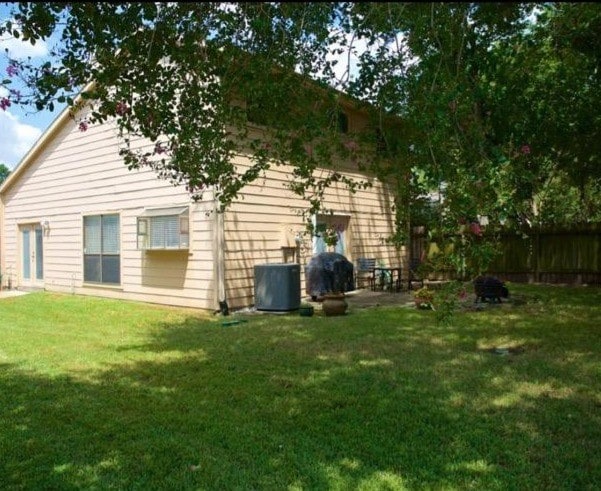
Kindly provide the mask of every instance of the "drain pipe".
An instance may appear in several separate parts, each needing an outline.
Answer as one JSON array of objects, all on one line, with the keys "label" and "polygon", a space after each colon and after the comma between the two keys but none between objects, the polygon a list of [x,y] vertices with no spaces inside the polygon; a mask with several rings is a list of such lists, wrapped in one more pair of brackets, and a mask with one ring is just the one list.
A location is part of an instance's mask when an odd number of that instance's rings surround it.
[{"label": "drain pipe", "polygon": [[224,219],[223,214],[219,209],[219,202],[217,193],[217,189],[213,189],[213,196],[214,230],[214,248],[213,246],[214,257],[215,297],[218,303],[218,311],[225,315],[229,315],[229,310],[226,299],[225,280],[225,259],[224,248],[225,244],[224,231]]}]

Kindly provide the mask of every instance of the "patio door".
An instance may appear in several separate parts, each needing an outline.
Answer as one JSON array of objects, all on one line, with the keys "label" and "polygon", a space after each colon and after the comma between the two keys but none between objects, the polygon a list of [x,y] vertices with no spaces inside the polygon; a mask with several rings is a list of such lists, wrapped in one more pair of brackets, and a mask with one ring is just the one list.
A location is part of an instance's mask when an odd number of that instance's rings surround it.
[{"label": "patio door", "polygon": [[38,224],[32,224],[30,225],[24,225],[20,226],[21,252],[21,285],[27,287],[44,287],[43,276],[43,228]]}]

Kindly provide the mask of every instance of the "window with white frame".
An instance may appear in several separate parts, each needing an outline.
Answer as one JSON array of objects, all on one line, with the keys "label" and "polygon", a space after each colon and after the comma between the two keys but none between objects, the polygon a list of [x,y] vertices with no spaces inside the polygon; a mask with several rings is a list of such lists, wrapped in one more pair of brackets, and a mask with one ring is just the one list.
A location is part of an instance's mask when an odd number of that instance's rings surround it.
[{"label": "window with white frame", "polygon": [[189,247],[189,211],[188,207],[179,207],[175,208],[167,208],[147,210],[137,218],[137,247],[141,250],[187,250]]},{"label": "window with white frame", "polygon": [[120,284],[120,218],[118,214],[103,214],[97,215],[84,216],[83,220],[84,244],[84,282],[112,284]]}]

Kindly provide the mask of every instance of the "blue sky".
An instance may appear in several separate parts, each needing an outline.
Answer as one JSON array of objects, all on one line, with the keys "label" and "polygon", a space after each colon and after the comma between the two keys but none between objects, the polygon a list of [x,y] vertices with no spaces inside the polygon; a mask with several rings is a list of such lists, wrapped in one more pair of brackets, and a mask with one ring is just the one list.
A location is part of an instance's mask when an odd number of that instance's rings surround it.
[{"label": "blue sky", "polygon": [[[15,167],[35,142],[63,109],[64,105],[57,105],[54,112],[44,111],[37,111],[33,108],[22,108],[13,104],[5,111],[0,110],[0,163],[4,163],[11,169]],[[8,36],[2,36],[0,40],[0,80],[8,78],[7,74],[8,58],[5,49],[9,49],[9,56],[24,58],[31,56],[33,60],[38,61],[46,58],[52,42],[39,42],[33,47],[29,42],[25,43]],[[0,22],[4,22],[9,17],[10,5],[3,2],[0,6]],[[10,88],[20,89],[14,78]],[[5,91],[0,87],[0,96],[6,96]]]}]

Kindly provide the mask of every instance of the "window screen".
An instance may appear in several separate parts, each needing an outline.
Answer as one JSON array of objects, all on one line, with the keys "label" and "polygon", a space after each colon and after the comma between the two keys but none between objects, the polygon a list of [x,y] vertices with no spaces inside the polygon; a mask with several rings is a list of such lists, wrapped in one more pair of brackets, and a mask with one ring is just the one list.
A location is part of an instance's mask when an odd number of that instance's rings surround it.
[{"label": "window screen", "polygon": [[179,238],[179,216],[161,216],[153,217],[151,222],[150,247],[153,248],[179,248],[180,241]]}]

